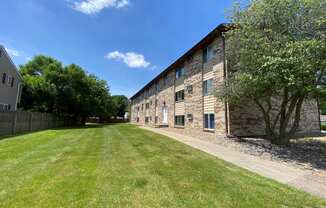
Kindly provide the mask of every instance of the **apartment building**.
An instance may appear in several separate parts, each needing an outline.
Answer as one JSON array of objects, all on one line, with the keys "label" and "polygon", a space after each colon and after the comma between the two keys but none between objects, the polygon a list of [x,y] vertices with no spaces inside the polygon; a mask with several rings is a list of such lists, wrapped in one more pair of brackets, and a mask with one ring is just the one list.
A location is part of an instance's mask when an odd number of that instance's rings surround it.
[{"label": "apartment building", "polygon": [[[227,103],[220,101],[214,94],[216,87],[223,82],[228,73],[227,61],[225,57],[225,43],[223,34],[227,29],[226,25],[222,24],[216,28],[197,44],[171,65],[156,77],[133,96],[131,98],[131,122],[141,125],[147,125],[155,127],[164,127],[172,129],[177,129],[186,134],[195,135],[200,134],[246,136],[259,136],[264,135],[264,123],[259,111],[249,104],[244,103],[242,107],[231,106]],[[310,101],[305,103],[302,115],[302,119],[300,131],[305,134],[320,134],[319,114],[318,106],[316,101]]]}]

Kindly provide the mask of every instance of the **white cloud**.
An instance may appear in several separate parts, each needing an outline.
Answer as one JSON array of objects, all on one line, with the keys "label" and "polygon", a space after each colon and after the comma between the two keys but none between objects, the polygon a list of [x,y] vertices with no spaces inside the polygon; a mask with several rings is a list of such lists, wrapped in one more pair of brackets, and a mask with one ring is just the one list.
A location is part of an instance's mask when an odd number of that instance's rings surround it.
[{"label": "white cloud", "polygon": [[85,0],[83,1],[74,1],[72,6],[73,8],[74,9],[83,13],[89,15],[97,13],[106,8],[120,8],[125,7],[129,5],[129,0]]},{"label": "white cloud", "polygon": [[8,52],[6,53],[11,54],[9,55],[17,57],[21,56],[21,53],[18,51],[13,49],[7,48],[4,49]]},{"label": "white cloud", "polygon": [[142,54],[138,54],[133,52],[122,53],[118,51],[114,51],[107,54],[106,57],[108,59],[125,62],[124,63],[129,67],[132,68],[146,68],[150,66],[151,65],[149,61],[148,63],[145,58]]}]

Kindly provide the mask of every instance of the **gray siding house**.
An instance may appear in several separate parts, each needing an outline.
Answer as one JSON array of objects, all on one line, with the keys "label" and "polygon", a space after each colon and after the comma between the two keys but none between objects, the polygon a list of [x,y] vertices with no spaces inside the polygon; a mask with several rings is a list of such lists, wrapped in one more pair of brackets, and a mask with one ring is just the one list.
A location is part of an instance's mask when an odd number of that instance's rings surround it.
[{"label": "gray siding house", "polygon": [[15,65],[12,61],[10,57],[3,46],[0,45],[0,111],[16,111],[20,99],[22,83],[22,78],[18,71],[17,67]]}]

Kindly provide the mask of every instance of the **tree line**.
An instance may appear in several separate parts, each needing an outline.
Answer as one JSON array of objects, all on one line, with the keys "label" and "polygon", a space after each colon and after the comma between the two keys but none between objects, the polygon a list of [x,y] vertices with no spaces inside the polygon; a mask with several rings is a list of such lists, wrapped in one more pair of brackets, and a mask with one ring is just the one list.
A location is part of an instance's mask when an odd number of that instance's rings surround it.
[{"label": "tree line", "polygon": [[23,84],[20,108],[29,111],[45,112],[55,114],[61,116],[72,116],[76,122],[84,124],[88,117],[98,117],[103,120],[113,117],[123,117],[125,113],[128,109],[129,101],[125,96],[111,96],[109,86],[107,82],[98,78],[94,75],[88,73],[81,67],[75,64],[71,64],[64,66],[60,61],[48,56],[38,55],[24,65],[20,65],[20,72],[23,78]]}]

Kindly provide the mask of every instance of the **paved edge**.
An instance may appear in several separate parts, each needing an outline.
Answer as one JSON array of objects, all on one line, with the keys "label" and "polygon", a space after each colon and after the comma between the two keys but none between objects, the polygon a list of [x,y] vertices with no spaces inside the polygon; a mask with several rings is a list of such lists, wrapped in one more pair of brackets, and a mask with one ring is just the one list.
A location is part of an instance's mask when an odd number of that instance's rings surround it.
[{"label": "paved edge", "polygon": [[144,129],[160,134],[164,135],[197,149],[212,155],[260,175],[277,181],[288,185],[307,192],[313,195],[315,195],[326,199],[326,183],[322,182],[326,179],[325,178],[316,176],[313,171],[301,169],[286,165],[286,164],[274,161],[261,159],[261,158],[240,152],[230,149],[226,147],[196,138],[168,131],[162,129],[140,126],[140,128]]}]

